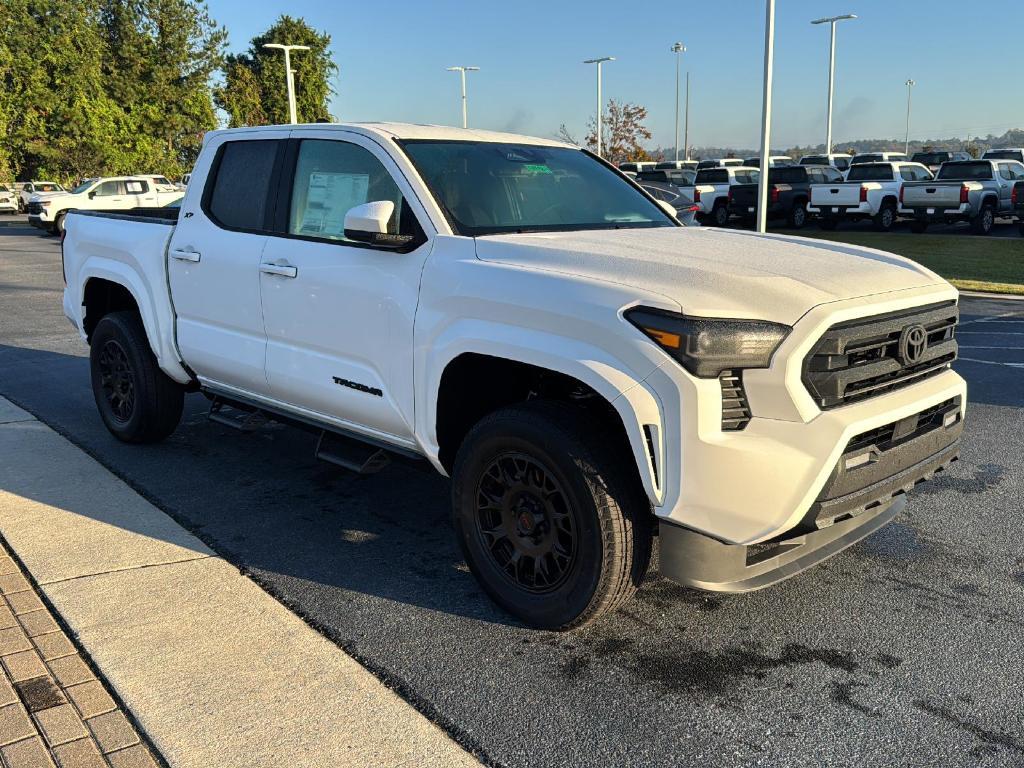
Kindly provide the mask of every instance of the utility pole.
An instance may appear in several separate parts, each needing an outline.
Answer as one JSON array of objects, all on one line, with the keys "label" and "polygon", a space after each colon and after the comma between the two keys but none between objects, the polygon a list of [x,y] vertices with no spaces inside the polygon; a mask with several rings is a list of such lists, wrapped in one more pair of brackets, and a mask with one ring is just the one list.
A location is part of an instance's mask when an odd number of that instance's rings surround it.
[{"label": "utility pole", "polygon": [[775,0],[766,0],[765,46],[761,148],[760,157],[760,170],[758,186],[757,222],[756,231],[762,234],[766,232],[768,192],[772,97],[774,45]]},{"label": "utility pole", "polygon": [[608,56],[583,61],[586,64],[596,64],[597,72],[597,103],[596,126],[596,154],[600,157],[602,153],[603,113],[603,108],[601,90],[602,81],[601,77],[602,63],[610,61],[614,61],[615,57]]},{"label": "utility pole", "polygon": [[675,123],[674,160],[679,161],[679,144],[680,134],[679,129],[680,107],[680,62],[681,54],[686,52],[686,48],[681,42],[677,42],[669,49],[676,54],[675,59]]},{"label": "utility pole", "polygon": [[466,72],[471,71],[479,71],[480,68],[476,66],[455,66],[447,68],[447,71],[456,71],[460,73],[461,79],[461,95],[462,117],[462,128],[468,128],[468,111],[467,102],[466,79]]},{"label": "utility pole", "polygon": [[272,49],[278,49],[283,51],[286,74],[286,83],[289,109],[290,123],[297,124],[297,114],[294,81],[294,72],[291,67],[290,60],[290,55],[291,51],[306,51],[310,50],[310,46],[300,45],[287,45],[275,43],[268,43],[263,45],[263,48]]},{"label": "utility pole", "polygon": [[837,16],[818,19],[810,22],[815,25],[829,23],[831,27],[828,92],[827,113],[826,155],[832,153],[832,127],[833,105],[836,35],[836,25],[839,21],[856,19],[857,15],[851,14]]},{"label": "utility pole", "polygon": [[912,89],[917,83],[912,79],[908,79],[905,84],[906,84],[908,90],[907,101],[906,136],[905,145],[905,153],[903,154],[909,155],[909,138],[911,115],[911,99]]}]

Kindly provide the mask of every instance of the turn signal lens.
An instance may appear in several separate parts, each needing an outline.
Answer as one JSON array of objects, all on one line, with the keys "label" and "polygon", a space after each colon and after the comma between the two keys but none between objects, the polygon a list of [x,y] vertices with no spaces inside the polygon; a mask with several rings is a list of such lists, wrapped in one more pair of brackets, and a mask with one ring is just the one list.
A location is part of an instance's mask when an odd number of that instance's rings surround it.
[{"label": "turn signal lens", "polygon": [[690,317],[652,308],[638,307],[625,312],[626,318],[692,374],[702,378],[716,378],[724,369],[768,368],[775,351],[791,330],[788,326],[764,321],[740,320]]}]

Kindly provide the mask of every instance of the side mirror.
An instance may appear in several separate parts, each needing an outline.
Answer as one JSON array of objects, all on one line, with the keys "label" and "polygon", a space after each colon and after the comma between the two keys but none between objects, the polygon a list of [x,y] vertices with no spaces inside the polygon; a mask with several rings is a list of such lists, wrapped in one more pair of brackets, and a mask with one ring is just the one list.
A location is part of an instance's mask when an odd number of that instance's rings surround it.
[{"label": "side mirror", "polygon": [[668,214],[674,218],[677,216],[677,211],[671,204],[666,201],[661,200],[657,200],[658,205]]},{"label": "side mirror", "polygon": [[91,191],[87,194],[89,199],[94,199],[96,195],[96,191],[94,190],[95,191]]},{"label": "side mirror", "polygon": [[347,239],[380,247],[398,248],[407,244],[412,240],[412,236],[387,233],[387,225],[394,212],[395,206],[392,201],[374,201],[353,207],[346,213],[344,221],[344,234]]}]

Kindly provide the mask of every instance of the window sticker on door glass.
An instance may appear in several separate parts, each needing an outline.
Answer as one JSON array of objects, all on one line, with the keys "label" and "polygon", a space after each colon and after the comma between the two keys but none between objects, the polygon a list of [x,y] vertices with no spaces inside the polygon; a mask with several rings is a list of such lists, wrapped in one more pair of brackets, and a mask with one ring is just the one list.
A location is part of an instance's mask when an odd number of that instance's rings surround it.
[{"label": "window sticker on door glass", "polygon": [[305,210],[298,234],[310,235],[343,236],[345,215],[350,209],[367,201],[369,182],[369,174],[323,173],[310,173]]}]

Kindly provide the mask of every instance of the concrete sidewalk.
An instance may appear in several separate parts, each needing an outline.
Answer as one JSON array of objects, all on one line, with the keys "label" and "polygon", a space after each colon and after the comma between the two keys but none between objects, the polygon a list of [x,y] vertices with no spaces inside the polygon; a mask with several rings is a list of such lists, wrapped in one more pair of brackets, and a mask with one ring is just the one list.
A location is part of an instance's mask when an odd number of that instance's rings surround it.
[{"label": "concrete sidewalk", "polygon": [[32,417],[0,397],[0,532],[171,768],[236,768],[328,766],[468,766],[479,764],[446,735],[331,642],[322,637],[203,544],[84,453]]}]

